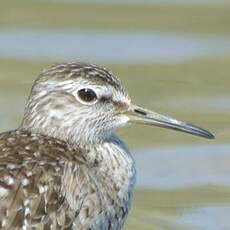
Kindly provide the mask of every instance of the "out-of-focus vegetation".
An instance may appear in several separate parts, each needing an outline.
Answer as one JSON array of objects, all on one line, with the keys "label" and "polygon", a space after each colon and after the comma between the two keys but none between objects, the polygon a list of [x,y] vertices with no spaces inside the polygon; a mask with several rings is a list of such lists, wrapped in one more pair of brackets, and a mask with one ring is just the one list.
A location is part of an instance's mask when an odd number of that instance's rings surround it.
[{"label": "out-of-focus vegetation", "polygon": [[135,5],[127,4],[95,4],[69,3],[49,1],[29,0],[12,0],[8,1],[2,1],[0,9],[0,27],[48,27],[90,28],[127,30],[128,29],[171,31],[206,33],[230,33],[230,4],[203,4],[183,4],[155,4],[151,5],[147,4],[139,4]]}]

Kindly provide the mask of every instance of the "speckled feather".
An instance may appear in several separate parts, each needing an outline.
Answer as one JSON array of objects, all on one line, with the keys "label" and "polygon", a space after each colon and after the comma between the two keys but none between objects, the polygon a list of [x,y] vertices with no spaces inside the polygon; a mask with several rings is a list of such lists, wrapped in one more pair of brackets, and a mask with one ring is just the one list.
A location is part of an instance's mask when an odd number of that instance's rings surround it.
[{"label": "speckled feather", "polygon": [[[39,111],[40,107],[36,105],[37,95],[36,89],[37,85],[51,80],[55,77],[55,81],[62,81],[61,76],[68,79],[81,72],[81,77],[89,78],[88,70],[95,73],[92,82],[97,83],[109,84],[126,97],[125,92],[118,79],[102,68],[91,65],[78,63],[56,65],[49,68],[40,75],[34,85],[25,113],[24,122],[18,130],[7,132],[0,134],[0,228],[4,230],[11,229],[22,230],[65,229],[118,230],[122,228],[130,207],[135,178],[135,166],[132,158],[124,144],[113,134],[103,136],[88,145],[84,142],[88,137],[79,140],[78,135],[87,135],[87,130],[82,132],[81,124],[88,128],[82,121],[78,124],[73,137],[70,126],[60,129],[56,129],[63,124],[56,124],[52,116],[52,123],[48,116],[42,123],[48,123],[32,128],[31,124],[37,124],[32,119]],[[73,97],[68,97],[70,92],[63,93],[63,88],[57,93],[55,88],[55,96],[59,104],[59,98],[67,98],[64,105],[68,104],[76,105]],[[105,122],[105,117],[96,123],[95,134],[100,127],[100,122]],[[51,105],[50,110],[56,101],[48,100]],[[56,131],[60,131],[59,135],[53,135]],[[59,106],[60,111],[67,107]],[[123,109],[116,104],[117,109]],[[48,91],[47,95],[54,96]],[[47,116],[46,112],[42,117]],[[114,129],[110,124],[109,128]],[[82,68],[84,73],[82,76]]]},{"label": "speckled feather", "polygon": [[[119,161],[119,155],[111,157],[111,162],[103,162],[103,156],[100,152],[101,148],[106,149],[109,145],[108,152],[112,146],[113,150],[120,149],[121,142],[115,141],[109,144],[104,144],[105,148],[101,147],[88,150],[72,149],[72,147],[61,141],[56,139],[36,134],[32,134],[25,131],[11,131],[0,135],[0,203],[0,223],[1,229],[33,229],[63,229],[120,229],[127,215],[130,204],[124,203],[125,199],[128,203],[132,195],[130,191],[123,195],[125,187],[134,187],[127,175],[133,176],[127,171],[134,170],[130,165],[132,159],[123,160],[127,157],[123,151],[123,158]],[[119,166],[123,168],[123,178],[113,177],[119,169]],[[122,179],[122,183],[117,184],[118,179]],[[112,163],[109,168],[105,165]]]}]

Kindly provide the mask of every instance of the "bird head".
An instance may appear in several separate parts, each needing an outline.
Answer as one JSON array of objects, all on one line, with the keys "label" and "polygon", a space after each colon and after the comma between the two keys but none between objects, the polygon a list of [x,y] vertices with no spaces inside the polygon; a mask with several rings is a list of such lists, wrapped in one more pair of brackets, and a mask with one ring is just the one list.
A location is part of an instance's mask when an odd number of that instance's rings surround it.
[{"label": "bird head", "polygon": [[59,64],[49,67],[40,74],[33,85],[30,96],[28,100],[22,125],[22,128],[30,131],[39,133],[75,143],[98,143],[103,141],[110,136],[115,129],[119,128],[131,123],[136,123],[159,126],[176,130],[208,138],[215,138],[212,134],[205,130],[187,123],[150,111],[132,104],[130,99],[119,79],[106,69],[97,66],[84,63],[67,63],[65,64]]}]

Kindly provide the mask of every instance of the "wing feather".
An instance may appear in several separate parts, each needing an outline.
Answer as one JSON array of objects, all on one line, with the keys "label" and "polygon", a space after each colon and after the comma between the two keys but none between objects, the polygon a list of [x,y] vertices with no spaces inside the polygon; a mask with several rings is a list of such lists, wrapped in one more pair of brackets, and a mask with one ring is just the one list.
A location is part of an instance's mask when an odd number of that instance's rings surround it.
[{"label": "wing feather", "polygon": [[[36,229],[40,230],[51,229],[67,229],[72,226],[73,221],[69,207],[64,198],[60,192],[60,186],[64,160],[61,158],[63,154],[63,150],[66,146],[61,143],[57,143],[52,139],[46,140],[46,136],[38,138],[33,135],[16,131],[6,133],[0,134],[0,229],[6,230],[11,229]],[[43,146],[39,145],[43,142]]]}]

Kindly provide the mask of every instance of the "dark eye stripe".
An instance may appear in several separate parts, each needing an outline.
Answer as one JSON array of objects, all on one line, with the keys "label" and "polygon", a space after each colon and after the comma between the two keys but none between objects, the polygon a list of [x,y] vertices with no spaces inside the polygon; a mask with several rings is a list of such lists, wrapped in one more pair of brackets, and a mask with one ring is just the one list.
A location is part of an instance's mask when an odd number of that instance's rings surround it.
[{"label": "dark eye stripe", "polygon": [[85,89],[82,89],[78,91],[78,95],[81,100],[85,102],[91,102],[96,100],[97,99],[97,95],[96,94],[93,90],[87,88],[83,88]]},{"label": "dark eye stripe", "polygon": [[112,97],[110,96],[103,96],[100,98],[100,102],[105,103],[111,102],[112,101]]}]

